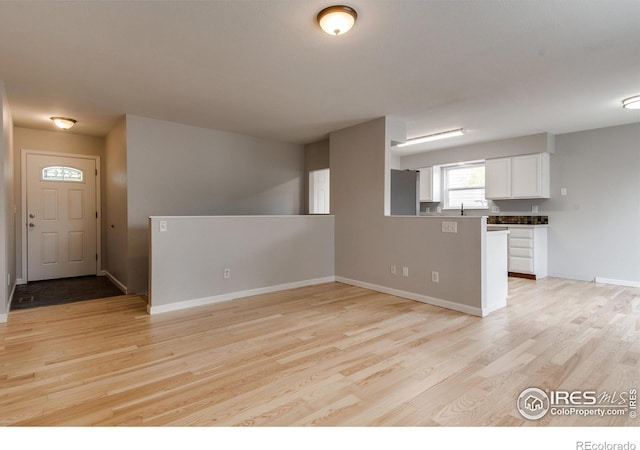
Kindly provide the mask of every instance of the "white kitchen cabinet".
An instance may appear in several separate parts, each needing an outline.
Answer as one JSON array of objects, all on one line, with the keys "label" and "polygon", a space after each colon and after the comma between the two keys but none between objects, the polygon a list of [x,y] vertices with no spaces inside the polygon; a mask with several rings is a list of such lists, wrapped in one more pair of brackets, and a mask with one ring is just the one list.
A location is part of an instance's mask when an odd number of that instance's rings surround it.
[{"label": "white kitchen cabinet", "polygon": [[485,161],[485,197],[488,199],[507,199],[511,198],[511,176],[512,158],[498,158]]},{"label": "white kitchen cabinet", "polygon": [[441,171],[440,166],[435,166],[431,167],[423,168],[419,170],[419,202],[441,202],[441,186],[440,177]]},{"label": "white kitchen cabinet", "polygon": [[485,161],[485,195],[487,199],[501,200],[506,199],[550,198],[550,165],[548,152],[538,154],[524,155],[505,158],[490,159]]},{"label": "white kitchen cabinet", "polygon": [[525,155],[512,158],[512,194],[513,198],[549,198],[550,194],[549,157],[549,153],[541,153],[539,154]]},{"label": "white kitchen cabinet", "polygon": [[508,226],[509,232],[508,260],[509,274],[515,276],[523,276],[527,278],[538,279],[543,278],[548,276],[547,226]]}]

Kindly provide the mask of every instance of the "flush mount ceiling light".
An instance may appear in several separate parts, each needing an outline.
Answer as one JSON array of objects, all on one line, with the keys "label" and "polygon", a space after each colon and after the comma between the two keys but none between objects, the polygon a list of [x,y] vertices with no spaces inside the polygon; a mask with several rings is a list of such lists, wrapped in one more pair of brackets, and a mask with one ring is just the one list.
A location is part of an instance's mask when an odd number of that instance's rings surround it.
[{"label": "flush mount ceiling light", "polygon": [[65,130],[70,129],[77,121],[71,118],[59,117],[55,116],[50,118],[58,128]]},{"label": "flush mount ceiling light", "polygon": [[630,97],[623,100],[622,101],[623,108],[630,109],[640,109],[640,95]]},{"label": "flush mount ceiling light", "polygon": [[353,26],[357,18],[357,13],[353,8],[342,5],[336,5],[325,8],[318,13],[317,17],[317,21],[321,28],[327,33],[333,35],[341,35],[349,31]]},{"label": "flush mount ceiling light", "polygon": [[465,131],[461,128],[458,129],[450,130],[431,134],[414,138],[409,139],[408,138],[406,142],[395,145],[398,147],[403,147],[423,143],[437,140],[442,139],[454,137],[463,135]]}]

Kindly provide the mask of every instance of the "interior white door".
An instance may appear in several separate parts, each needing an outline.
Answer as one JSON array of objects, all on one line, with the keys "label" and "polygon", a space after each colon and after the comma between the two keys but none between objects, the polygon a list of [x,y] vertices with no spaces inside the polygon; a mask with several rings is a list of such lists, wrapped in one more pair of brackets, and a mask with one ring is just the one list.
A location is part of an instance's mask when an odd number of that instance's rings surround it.
[{"label": "interior white door", "polygon": [[27,186],[27,213],[26,234],[27,238],[28,276],[29,281],[91,275],[97,274],[97,220],[96,197],[96,161],[93,159],[33,154],[28,154],[26,162]]},{"label": "interior white door", "polygon": [[309,175],[309,214],[330,214],[330,169],[320,169],[322,170],[311,171]]}]

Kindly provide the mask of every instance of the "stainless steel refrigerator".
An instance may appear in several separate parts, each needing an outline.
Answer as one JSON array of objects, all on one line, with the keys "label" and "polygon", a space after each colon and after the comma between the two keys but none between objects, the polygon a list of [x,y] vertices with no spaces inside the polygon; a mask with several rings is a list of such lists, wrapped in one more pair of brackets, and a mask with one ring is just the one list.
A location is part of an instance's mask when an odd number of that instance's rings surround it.
[{"label": "stainless steel refrigerator", "polygon": [[391,169],[391,215],[419,215],[419,172],[414,170],[397,170]]}]

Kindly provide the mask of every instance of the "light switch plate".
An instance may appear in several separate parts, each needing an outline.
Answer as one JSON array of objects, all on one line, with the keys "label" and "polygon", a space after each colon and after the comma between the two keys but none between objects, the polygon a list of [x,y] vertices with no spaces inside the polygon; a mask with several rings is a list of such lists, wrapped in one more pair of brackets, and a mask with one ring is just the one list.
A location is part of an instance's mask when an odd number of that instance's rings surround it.
[{"label": "light switch plate", "polygon": [[166,232],[168,228],[167,223],[167,221],[160,221],[159,224],[159,231],[162,232]]}]

